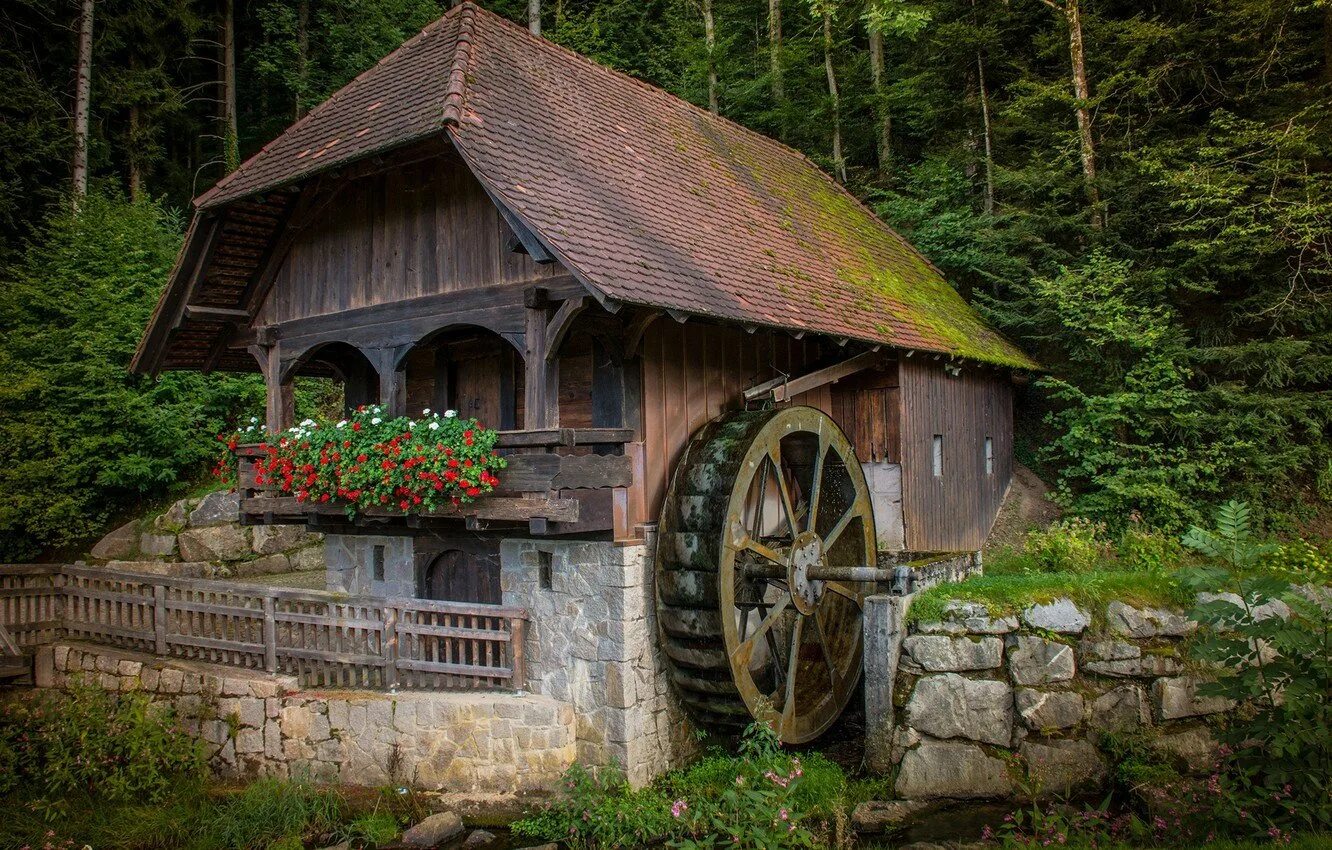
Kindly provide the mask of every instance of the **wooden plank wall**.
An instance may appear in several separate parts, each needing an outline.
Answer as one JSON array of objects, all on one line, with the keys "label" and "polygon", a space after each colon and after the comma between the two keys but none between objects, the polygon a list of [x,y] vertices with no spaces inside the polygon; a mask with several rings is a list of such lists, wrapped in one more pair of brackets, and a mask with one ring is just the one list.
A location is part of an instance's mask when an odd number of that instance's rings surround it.
[{"label": "wooden plank wall", "polygon": [[[1013,388],[1007,372],[966,364],[957,378],[946,375],[942,362],[918,357],[902,359],[900,371],[902,423],[903,506],[907,549],[914,551],[969,551],[981,548],[1011,480],[1013,459]],[[933,436],[943,435],[943,476],[933,475]],[[987,435],[993,439],[994,473],[986,474],[984,440]]]},{"label": "wooden plank wall", "polygon": [[[743,329],[692,322],[681,324],[665,318],[655,321],[645,333],[642,345],[643,390],[644,485],[648,519],[656,520],[675,461],[692,434],[723,411],[738,408],[742,390],[783,373],[799,374],[815,362],[820,353],[817,341],[798,340],[788,334],[763,332],[748,334]],[[791,403],[814,406],[832,414],[831,390],[827,386],[794,398]]]},{"label": "wooden plank wall", "polygon": [[342,187],[295,240],[255,324],[270,324],[438,293],[509,283],[542,280],[565,272],[558,263],[536,264],[527,255],[506,249],[511,231],[477,181],[455,155],[444,155],[355,180]]}]

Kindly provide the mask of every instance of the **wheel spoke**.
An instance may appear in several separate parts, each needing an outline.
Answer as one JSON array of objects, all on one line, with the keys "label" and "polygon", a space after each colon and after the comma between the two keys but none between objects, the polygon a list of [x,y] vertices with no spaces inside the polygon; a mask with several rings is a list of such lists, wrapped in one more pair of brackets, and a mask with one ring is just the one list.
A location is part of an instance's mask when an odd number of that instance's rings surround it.
[{"label": "wheel spoke", "polygon": [[818,445],[813,466],[812,479],[809,498],[809,504],[805,527],[805,531],[815,531],[821,496],[823,474],[828,445],[826,436],[821,432],[818,436]]},{"label": "wheel spoke", "polygon": [[803,636],[803,625],[806,617],[798,617],[795,624],[787,664],[785,697],[781,717],[781,728],[789,734],[789,728],[795,717],[797,669],[799,661],[800,648]]},{"label": "wheel spoke", "polygon": [[736,547],[737,551],[746,551],[754,553],[763,559],[781,568],[784,574],[786,567],[786,557],[779,551],[747,535]]},{"label": "wheel spoke", "polygon": [[823,623],[823,614],[822,609],[816,609],[814,615],[817,636],[821,647],[825,663],[829,671],[830,681],[834,693],[840,693],[842,689],[842,683],[841,676],[835,663],[831,648],[828,643],[827,637]]},{"label": "wheel spoke", "polygon": [[733,653],[733,657],[741,657],[746,667],[752,654],[756,641],[768,634],[775,623],[782,615],[792,600],[789,595],[785,595],[774,603],[752,632],[738,645]]},{"label": "wheel spoke", "polygon": [[833,581],[825,581],[825,589],[848,599],[853,602],[859,607],[863,607],[860,595],[847,585],[841,582]]},{"label": "wheel spoke", "polygon": [[760,485],[758,491],[758,501],[756,505],[754,535],[762,537],[764,533],[764,521],[769,472],[769,460],[765,457],[761,467]]},{"label": "wheel spoke", "polygon": [[788,484],[780,463],[780,444],[774,444],[769,450],[769,460],[773,467],[782,505],[792,537],[797,533],[797,519]]},{"label": "wheel spoke", "polygon": [[848,506],[836,523],[823,540],[823,545],[825,554],[832,549],[852,519],[856,516],[854,504]]}]

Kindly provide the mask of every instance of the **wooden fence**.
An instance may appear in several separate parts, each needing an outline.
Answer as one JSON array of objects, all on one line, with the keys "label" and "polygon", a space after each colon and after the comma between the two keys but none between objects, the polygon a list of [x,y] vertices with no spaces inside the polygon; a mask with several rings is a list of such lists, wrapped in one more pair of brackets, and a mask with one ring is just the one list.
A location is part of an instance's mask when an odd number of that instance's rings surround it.
[{"label": "wooden fence", "polygon": [[524,686],[523,649],[526,611],[492,605],[362,597],[225,582],[113,571],[95,567],[44,565],[0,565],[0,620],[21,647],[36,646],[62,638],[86,641],[162,656],[295,675],[305,688],[520,689]]}]

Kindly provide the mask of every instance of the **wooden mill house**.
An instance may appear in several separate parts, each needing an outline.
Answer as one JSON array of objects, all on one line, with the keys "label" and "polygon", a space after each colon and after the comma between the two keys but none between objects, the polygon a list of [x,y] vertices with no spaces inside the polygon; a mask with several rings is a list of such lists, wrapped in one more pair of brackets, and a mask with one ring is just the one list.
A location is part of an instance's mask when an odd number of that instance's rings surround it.
[{"label": "wooden mill house", "polygon": [[1033,364],[967,306],[933,265],[799,152],[559,47],[465,1],[332,96],[196,200],[184,248],[133,362],[133,370],[259,371],[266,381],[268,429],[291,426],[293,380],[301,375],[337,378],[349,407],[378,402],[393,416],[449,407],[499,429],[509,464],[498,492],[460,510],[436,514],[366,513],[351,521],[338,505],[310,505],[262,491],[247,492],[241,510],[250,523],[301,523],[325,533],[330,589],[517,606],[529,611],[527,688],[571,703],[580,716],[579,756],[618,761],[638,780],[670,766],[689,745],[682,714],[707,725],[732,726],[766,710],[786,741],[808,740],[826,729],[851,697],[860,669],[859,604],[906,554],[979,549],[1012,477],[1013,373]]}]

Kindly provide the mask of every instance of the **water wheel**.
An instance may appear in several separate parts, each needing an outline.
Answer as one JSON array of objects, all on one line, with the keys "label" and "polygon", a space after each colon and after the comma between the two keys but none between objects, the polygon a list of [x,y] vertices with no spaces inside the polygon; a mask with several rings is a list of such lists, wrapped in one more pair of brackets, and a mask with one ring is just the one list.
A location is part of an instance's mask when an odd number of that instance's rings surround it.
[{"label": "water wheel", "polygon": [[847,437],[825,413],[809,407],[737,412],[714,419],[691,438],[676,468],[660,516],[656,561],[658,629],[674,685],[691,716],[706,726],[735,729],[755,718],[769,723],[784,743],[804,743],[820,735],[837,719],[853,693],[862,669],[862,600],[874,589],[875,529],[867,484]]}]

